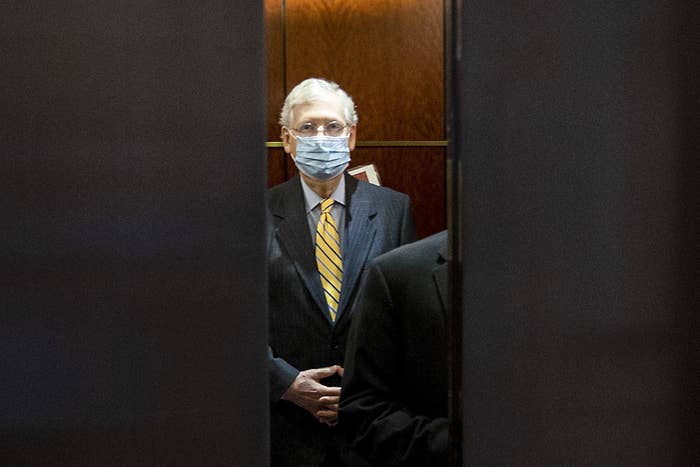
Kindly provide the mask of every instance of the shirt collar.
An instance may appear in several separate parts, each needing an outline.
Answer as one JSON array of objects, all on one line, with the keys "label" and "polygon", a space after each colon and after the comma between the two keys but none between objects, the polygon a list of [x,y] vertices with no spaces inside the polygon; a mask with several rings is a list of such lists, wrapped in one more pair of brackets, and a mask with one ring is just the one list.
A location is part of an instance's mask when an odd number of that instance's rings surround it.
[{"label": "shirt collar", "polygon": [[[323,199],[308,186],[302,177],[300,177],[306,205],[306,212],[308,213],[316,207]],[[330,197],[336,202],[344,206],[345,206],[345,175],[343,174],[338,185]]]}]

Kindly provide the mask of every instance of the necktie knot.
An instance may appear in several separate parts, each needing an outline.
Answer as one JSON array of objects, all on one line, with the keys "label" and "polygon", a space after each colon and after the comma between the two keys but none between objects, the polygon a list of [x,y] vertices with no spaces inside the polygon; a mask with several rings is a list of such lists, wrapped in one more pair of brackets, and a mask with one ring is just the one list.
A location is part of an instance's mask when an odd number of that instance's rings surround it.
[{"label": "necktie knot", "polygon": [[334,201],[332,198],[328,198],[321,201],[321,210],[323,214],[325,214],[329,213],[334,203]]}]

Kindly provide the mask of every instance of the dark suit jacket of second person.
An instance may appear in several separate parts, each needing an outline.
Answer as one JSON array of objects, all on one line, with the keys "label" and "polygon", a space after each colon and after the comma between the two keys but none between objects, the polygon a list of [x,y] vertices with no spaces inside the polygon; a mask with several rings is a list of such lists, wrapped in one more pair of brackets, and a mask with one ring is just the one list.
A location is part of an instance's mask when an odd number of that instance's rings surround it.
[{"label": "dark suit jacket of second person", "polygon": [[[269,190],[268,206],[272,225],[269,255],[269,324],[271,421],[271,450],[273,465],[287,465],[304,466],[319,465],[328,447],[333,428],[321,424],[302,408],[280,399],[300,370],[343,364],[345,343],[350,321],[350,310],[356,295],[363,270],[371,259],[401,245],[415,240],[416,235],[408,196],[384,187],[378,187],[345,174],[346,202],[342,252],[343,256],[343,277],[340,303],[335,324],[331,323],[314,256],[313,240],[308,223],[302,186],[298,176]],[[333,387],[341,385],[338,377],[322,382]]]},{"label": "dark suit jacket of second person", "polygon": [[[361,292],[356,301],[352,327],[348,340],[345,372],[341,396],[338,428],[342,431],[341,443],[351,448],[344,451],[359,453],[371,466],[447,466],[448,431],[447,390],[448,381],[447,322],[448,277],[447,232],[443,232],[394,250],[374,260],[366,273]],[[351,459],[346,465],[356,465]]]}]

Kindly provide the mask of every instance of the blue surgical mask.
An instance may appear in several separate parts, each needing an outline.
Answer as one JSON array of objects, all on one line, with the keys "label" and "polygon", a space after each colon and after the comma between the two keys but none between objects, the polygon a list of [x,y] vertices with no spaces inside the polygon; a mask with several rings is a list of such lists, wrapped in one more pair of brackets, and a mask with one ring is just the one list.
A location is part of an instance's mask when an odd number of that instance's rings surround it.
[{"label": "blue surgical mask", "polygon": [[328,180],[342,173],[348,165],[350,158],[348,142],[350,136],[321,136],[305,137],[292,135],[297,140],[294,162],[299,171],[312,178],[319,180]]}]

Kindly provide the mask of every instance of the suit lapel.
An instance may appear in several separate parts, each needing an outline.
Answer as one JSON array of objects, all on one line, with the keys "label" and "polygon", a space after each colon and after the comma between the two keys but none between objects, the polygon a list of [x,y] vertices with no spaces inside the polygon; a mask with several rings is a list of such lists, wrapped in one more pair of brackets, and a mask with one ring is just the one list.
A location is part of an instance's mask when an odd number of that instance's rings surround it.
[{"label": "suit lapel", "polygon": [[309,229],[302,189],[297,176],[289,181],[283,193],[270,208],[272,212],[275,228],[274,233],[285,250],[306,287],[321,311],[326,315],[327,305],[316,266],[316,261]]},{"label": "suit lapel", "polygon": [[447,247],[446,245],[439,250],[437,261],[437,265],[433,271],[433,277],[436,288],[437,288],[443,311],[447,317],[447,304],[449,303],[448,288],[448,262]]},{"label": "suit lapel", "polygon": [[346,175],[346,231],[343,254],[343,278],[340,303],[338,309],[338,322],[342,318],[351,296],[358,282],[376,234],[377,227],[374,221],[377,212],[373,202],[362,190],[358,190],[358,183],[356,179]]}]

